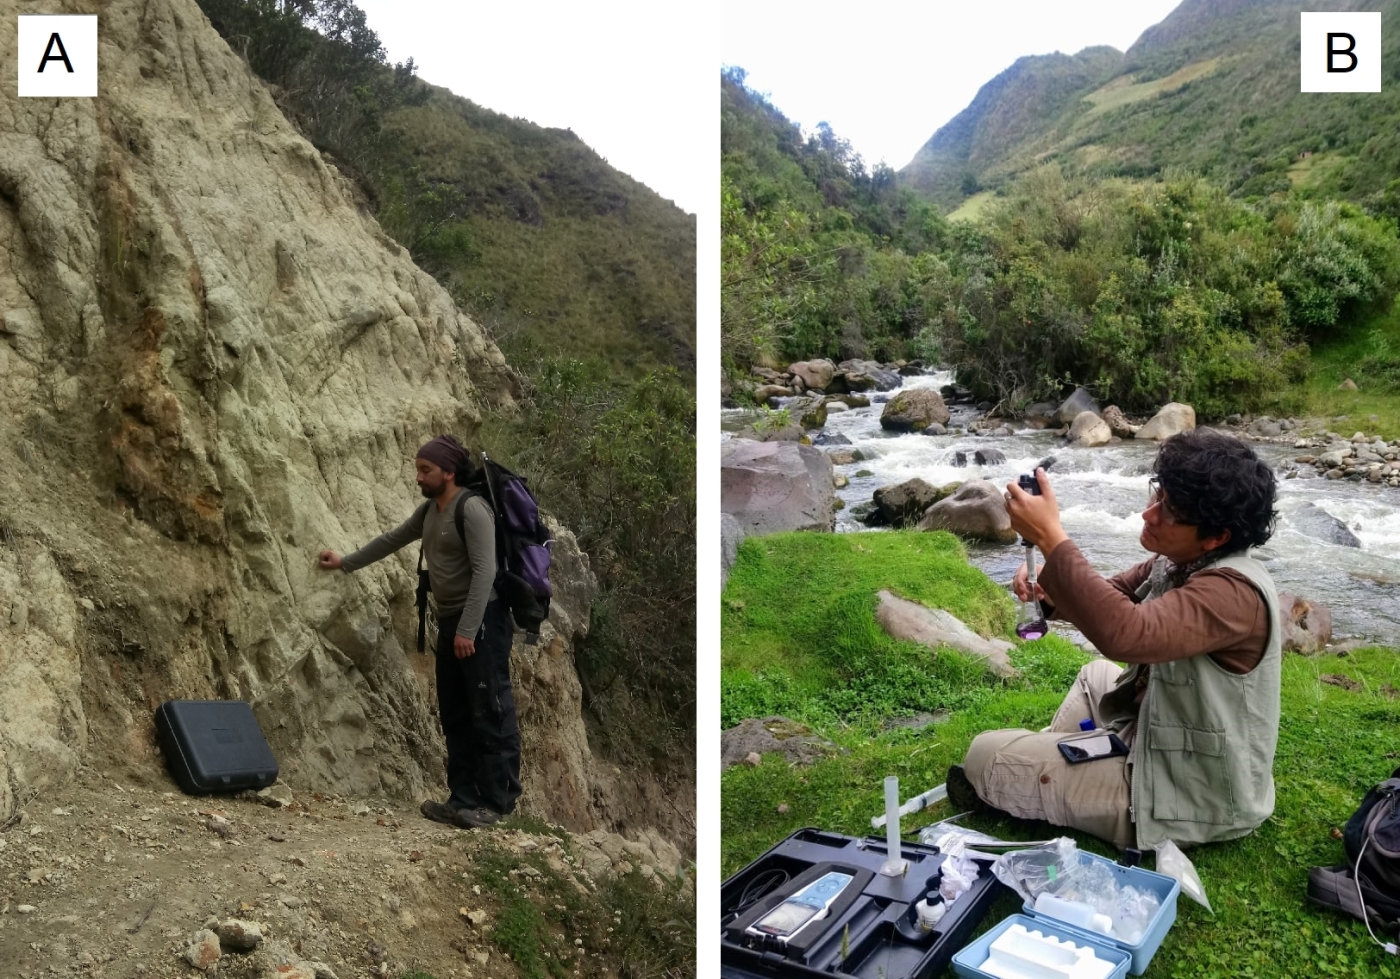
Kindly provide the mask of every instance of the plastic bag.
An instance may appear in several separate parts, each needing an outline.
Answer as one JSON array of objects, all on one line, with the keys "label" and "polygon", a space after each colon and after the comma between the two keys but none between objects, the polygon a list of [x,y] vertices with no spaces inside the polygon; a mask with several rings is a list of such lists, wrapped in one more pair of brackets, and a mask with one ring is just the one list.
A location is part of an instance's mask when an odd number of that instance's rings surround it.
[{"label": "plastic bag", "polygon": [[1157,872],[1175,878],[1180,884],[1182,893],[1189,897],[1213,913],[1202,883],[1192,863],[1172,840],[1167,840],[1155,846]]},{"label": "plastic bag", "polygon": [[939,891],[946,905],[951,905],[971,888],[978,875],[978,867],[971,859],[959,856],[945,856],[941,869],[941,880]]},{"label": "plastic bag", "polygon": [[1069,837],[1060,837],[1043,846],[1024,850],[1012,851],[997,858],[992,865],[993,872],[1000,881],[1013,889],[1027,902],[1033,902],[1042,891],[1057,892],[1063,877],[1078,870],[1080,865],[1078,847]]}]

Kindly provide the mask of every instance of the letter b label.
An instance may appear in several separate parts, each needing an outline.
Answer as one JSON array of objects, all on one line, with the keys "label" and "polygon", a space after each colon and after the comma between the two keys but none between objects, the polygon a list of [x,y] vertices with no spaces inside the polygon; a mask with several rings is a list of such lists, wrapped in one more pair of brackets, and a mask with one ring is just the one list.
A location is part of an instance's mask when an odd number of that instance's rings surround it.
[{"label": "letter b label", "polygon": [[97,70],[98,66],[97,15],[23,15],[18,17],[17,55],[18,63],[18,94],[22,97],[96,97],[98,93]]},{"label": "letter b label", "polygon": [[1381,12],[1301,12],[1301,92],[1381,92]]}]

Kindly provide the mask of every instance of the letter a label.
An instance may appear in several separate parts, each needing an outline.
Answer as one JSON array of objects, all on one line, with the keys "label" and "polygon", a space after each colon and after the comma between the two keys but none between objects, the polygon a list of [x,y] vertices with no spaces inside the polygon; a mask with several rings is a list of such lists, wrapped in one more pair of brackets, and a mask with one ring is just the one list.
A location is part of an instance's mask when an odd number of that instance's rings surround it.
[{"label": "letter a label", "polygon": [[98,17],[94,15],[20,15],[18,19],[18,93],[20,97],[96,97],[98,93]]},{"label": "letter a label", "polygon": [[1301,12],[1300,17],[1300,67],[1302,92],[1378,92],[1382,91],[1381,12]]}]

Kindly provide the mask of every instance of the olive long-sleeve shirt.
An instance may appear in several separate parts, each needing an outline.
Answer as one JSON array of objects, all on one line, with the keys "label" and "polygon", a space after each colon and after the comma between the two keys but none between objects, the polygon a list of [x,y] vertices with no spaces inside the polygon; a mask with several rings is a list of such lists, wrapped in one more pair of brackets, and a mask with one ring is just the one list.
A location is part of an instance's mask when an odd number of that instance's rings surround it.
[{"label": "olive long-sleeve shirt", "polygon": [[474,639],[480,628],[488,601],[496,598],[493,586],[496,572],[494,517],[484,498],[473,494],[463,504],[465,542],[457,533],[454,514],[458,501],[455,495],[441,512],[433,499],[420,507],[400,526],[376,538],[358,550],[342,558],[342,570],[349,573],[375,562],[420,539],[438,616],[443,619],[461,610],[456,635]]},{"label": "olive long-sleeve shirt", "polygon": [[1071,540],[1059,543],[1046,558],[1038,581],[1053,605],[1053,616],[1072,622],[1106,658],[1119,662],[1150,665],[1209,653],[1223,669],[1241,674],[1250,672],[1262,659],[1269,635],[1268,607],[1244,575],[1234,570],[1205,568],[1191,575],[1184,583],[1152,601],[1139,603],[1134,593],[1150,575],[1153,559],[1143,562],[1109,579],[1099,575]]}]

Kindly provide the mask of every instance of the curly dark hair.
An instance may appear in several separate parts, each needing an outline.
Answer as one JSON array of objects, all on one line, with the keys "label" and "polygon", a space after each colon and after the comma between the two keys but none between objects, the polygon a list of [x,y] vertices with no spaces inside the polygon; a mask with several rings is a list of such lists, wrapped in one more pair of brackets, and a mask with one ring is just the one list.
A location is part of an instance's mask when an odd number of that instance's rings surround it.
[{"label": "curly dark hair", "polygon": [[1270,467],[1242,440],[1208,429],[1192,429],[1164,440],[1152,467],[1172,512],[1181,522],[1196,525],[1198,539],[1213,537],[1228,529],[1230,539],[1215,552],[1218,557],[1266,543],[1275,528],[1276,479]]}]

